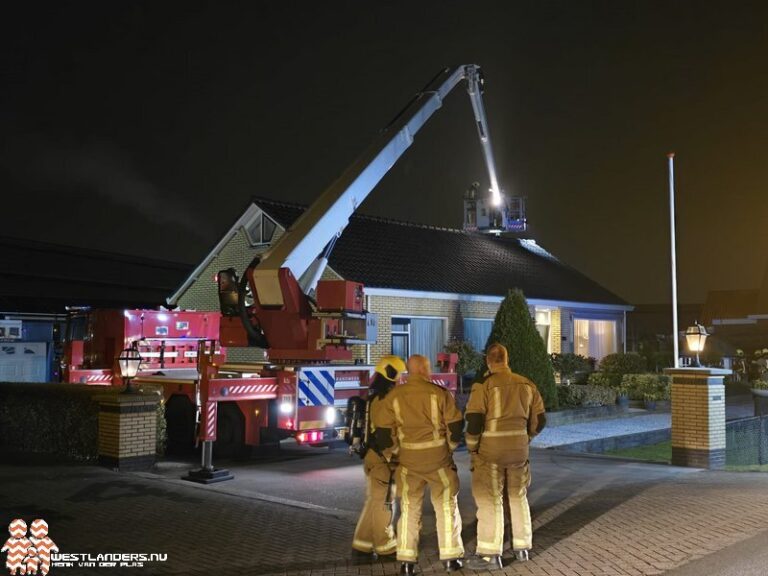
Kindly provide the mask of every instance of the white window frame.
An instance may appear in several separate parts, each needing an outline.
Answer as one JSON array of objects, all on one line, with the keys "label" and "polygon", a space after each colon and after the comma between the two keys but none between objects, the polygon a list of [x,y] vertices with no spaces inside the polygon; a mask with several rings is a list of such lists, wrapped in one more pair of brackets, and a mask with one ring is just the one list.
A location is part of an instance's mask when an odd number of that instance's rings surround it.
[{"label": "white window frame", "polygon": [[[403,314],[394,314],[390,316],[390,328],[391,334],[399,334],[397,335],[407,334],[408,351],[411,355],[411,342],[410,323],[407,332],[399,331],[392,331],[392,319],[397,319],[397,318],[410,320],[413,319],[428,319],[443,320],[443,333],[444,342],[448,344],[449,336],[448,324],[449,318],[444,316],[409,315]],[[392,344],[390,334],[390,353],[392,352],[391,348]]]},{"label": "white window frame", "polygon": [[[270,245],[279,226],[276,221],[272,219],[269,215],[262,211],[258,211],[255,215],[246,222],[243,227],[246,237],[250,245],[254,247]],[[264,219],[270,220],[275,227],[273,231],[272,236],[269,241],[263,241]],[[260,238],[257,239],[252,236],[250,229],[258,220],[261,221],[260,232]]]},{"label": "white window frame", "polygon": [[553,344],[552,311],[556,309],[552,307],[538,306],[534,306],[534,315],[533,317],[535,325],[538,325],[537,318],[537,314],[540,312],[546,312],[548,319],[548,324],[549,328],[548,337],[546,343],[547,353],[552,354]]},{"label": "white window frame", "polygon": [[622,352],[622,344],[625,352],[626,350],[626,340],[622,343],[621,338],[622,334],[621,331],[623,327],[622,319],[611,315],[595,314],[594,315],[579,313],[572,315],[570,330],[570,335],[574,354],[579,352],[576,351],[576,335],[575,326],[577,320],[588,321],[609,321],[614,323],[614,347],[616,352]]}]

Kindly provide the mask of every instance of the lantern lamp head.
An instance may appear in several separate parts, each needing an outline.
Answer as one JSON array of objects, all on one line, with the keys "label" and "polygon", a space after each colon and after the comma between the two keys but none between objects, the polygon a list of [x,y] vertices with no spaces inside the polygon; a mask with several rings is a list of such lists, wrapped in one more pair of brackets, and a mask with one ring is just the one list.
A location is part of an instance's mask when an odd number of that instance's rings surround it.
[{"label": "lantern lamp head", "polygon": [[142,361],[142,358],[135,343],[132,346],[123,350],[118,358],[121,375],[124,379],[128,379],[136,377]]},{"label": "lantern lamp head", "polygon": [[704,349],[706,339],[709,335],[704,326],[701,325],[696,321],[693,326],[689,326],[686,330],[685,335],[688,347],[691,352],[695,352],[696,356],[696,365],[700,367],[699,355]]}]

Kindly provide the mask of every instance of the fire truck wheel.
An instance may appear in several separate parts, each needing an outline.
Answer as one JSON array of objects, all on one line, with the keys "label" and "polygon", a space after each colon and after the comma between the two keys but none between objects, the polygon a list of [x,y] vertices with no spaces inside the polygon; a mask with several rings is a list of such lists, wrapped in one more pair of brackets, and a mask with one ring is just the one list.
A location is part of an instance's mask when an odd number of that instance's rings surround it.
[{"label": "fire truck wheel", "polygon": [[174,395],[167,400],[165,407],[165,412],[167,436],[167,442],[166,453],[170,455],[188,455],[194,453],[195,439],[195,409],[188,396]]},{"label": "fire truck wheel", "polygon": [[217,438],[214,444],[214,457],[223,458],[229,458],[242,456],[246,454],[247,450],[245,443],[245,419],[237,404],[230,402],[220,402],[218,406],[217,429]]}]

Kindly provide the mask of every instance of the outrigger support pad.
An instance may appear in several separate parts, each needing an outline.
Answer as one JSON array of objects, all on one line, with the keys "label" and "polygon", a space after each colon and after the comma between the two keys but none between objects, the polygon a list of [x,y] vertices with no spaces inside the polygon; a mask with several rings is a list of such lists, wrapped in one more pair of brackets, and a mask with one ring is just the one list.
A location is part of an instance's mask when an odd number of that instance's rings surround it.
[{"label": "outrigger support pad", "polygon": [[228,469],[215,469],[212,464],[212,453],[213,441],[204,441],[202,445],[202,469],[189,471],[187,475],[182,477],[183,480],[204,484],[211,484],[234,479],[234,475],[230,473]]}]

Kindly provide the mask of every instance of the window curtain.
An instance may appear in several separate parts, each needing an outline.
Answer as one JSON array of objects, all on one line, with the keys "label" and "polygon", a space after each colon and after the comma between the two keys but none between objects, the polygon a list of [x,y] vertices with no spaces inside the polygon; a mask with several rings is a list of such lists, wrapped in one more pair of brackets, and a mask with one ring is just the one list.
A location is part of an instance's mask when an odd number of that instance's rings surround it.
[{"label": "window curtain", "polygon": [[616,322],[607,320],[589,320],[589,345],[590,355],[598,360],[608,355],[616,352]]},{"label": "window curtain", "polygon": [[596,358],[598,361],[604,357],[617,351],[616,325],[616,321],[610,320],[598,320],[576,319],[574,322],[574,350],[576,354]]},{"label": "window curtain", "polygon": [[470,342],[476,351],[483,353],[485,350],[486,344],[491,332],[493,325],[493,321],[489,320],[475,319],[464,319],[464,340]]},{"label": "window curtain", "polygon": [[429,358],[433,367],[436,363],[437,359],[437,353],[444,351],[445,340],[444,327],[444,321],[441,319],[427,319],[411,318],[410,351],[411,354],[420,354]]}]

